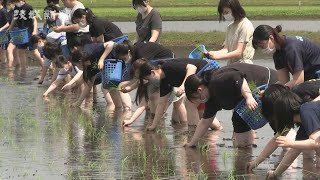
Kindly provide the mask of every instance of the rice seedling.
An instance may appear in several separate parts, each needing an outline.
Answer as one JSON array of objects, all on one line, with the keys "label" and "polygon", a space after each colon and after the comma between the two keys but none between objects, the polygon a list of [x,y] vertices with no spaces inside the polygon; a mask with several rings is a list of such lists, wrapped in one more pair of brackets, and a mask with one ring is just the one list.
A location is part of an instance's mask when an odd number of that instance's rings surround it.
[{"label": "rice seedling", "polygon": [[207,143],[205,144],[203,144],[196,147],[200,150],[201,153],[208,153],[210,149],[210,145]]}]

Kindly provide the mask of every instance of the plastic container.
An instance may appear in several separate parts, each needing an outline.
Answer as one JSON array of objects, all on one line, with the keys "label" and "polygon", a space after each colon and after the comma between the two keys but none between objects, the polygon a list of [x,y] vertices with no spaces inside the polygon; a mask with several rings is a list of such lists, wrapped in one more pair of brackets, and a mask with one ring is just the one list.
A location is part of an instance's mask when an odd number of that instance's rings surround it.
[{"label": "plastic container", "polygon": [[8,43],[9,38],[8,40],[8,34],[7,36],[6,31],[1,31],[0,34],[0,45]]},{"label": "plastic container", "polygon": [[197,75],[201,75],[203,72],[208,71],[213,69],[217,69],[221,67],[220,66],[217,62],[216,60],[211,60],[206,58],[202,59],[208,62],[207,65],[206,65],[199,71],[198,71]]},{"label": "plastic container", "polygon": [[319,70],[315,73],[319,80],[320,78],[320,70]]},{"label": "plastic container", "polygon": [[188,57],[192,59],[203,59],[204,57],[203,53],[204,53],[208,52],[205,47],[204,45],[200,45],[198,46],[193,50],[192,51],[189,55]]},{"label": "plastic container", "polygon": [[235,108],[235,110],[244,121],[248,124],[251,129],[255,130],[260,128],[264,126],[267,122],[267,121],[263,116],[261,113],[261,109],[262,103],[260,99],[259,98],[260,91],[266,89],[267,87],[267,85],[263,85],[259,87],[252,91],[252,94],[254,98],[257,102],[258,103],[258,107],[253,111],[252,111],[248,108],[244,98]]},{"label": "plastic container", "polygon": [[122,80],[123,68],[123,63],[125,63],[121,60],[110,59],[106,59],[104,62],[104,66],[102,74],[102,78],[103,88],[106,89],[112,87],[118,87],[119,84]]},{"label": "plastic container", "polygon": [[123,43],[125,40],[128,40],[128,35],[124,35],[119,37],[118,37],[111,40],[112,41],[119,44]]},{"label": "plastic container", "polygon": [[49,28],[45,27],[41,28],[38,28],[38,34],[42,33],[47,34],[49,33]]},{"label": "plastic container", "polygon": [[25,44],[29,42],[29,35],[27,27],[26,29],[18,29],[10,31],[9,30],[10,36],[14,44],[17,45]]}]

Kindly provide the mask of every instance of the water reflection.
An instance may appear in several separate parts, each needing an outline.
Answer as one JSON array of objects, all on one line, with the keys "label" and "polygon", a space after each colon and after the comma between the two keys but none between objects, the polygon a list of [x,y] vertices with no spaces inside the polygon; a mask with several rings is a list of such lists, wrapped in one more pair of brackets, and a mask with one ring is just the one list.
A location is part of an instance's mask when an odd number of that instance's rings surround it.
[{"label": "water reflection", "polygon": [[[188,134],[186,124],[171,124],[169,117],[164,120],[163,127],[155,132],[148,132],[144,130],[148,122],[143,115],[133,126],[122,128],[121,121],[126,115],[119,111],[112,115],[105,113],[105,106],[104,99],[99,95],[97,104],[92,104],[92,97],[87,105],[80,108],[70,108],[70,104],[77,95],[72,93],[67,96],[60,92],[56,92],[49,97],[48,101],[43,101],[42,94],[46,87],[37,85],[33,79],[39,71],[37,67],[29,66],[25,73],[17,68],[12,71],[1,69],[0,74],[0,145],[0,176],[4,179],[133,179],[221,179],[235,178],[258,179],[264,178],[266,171],[271,168],[281,152],[277,151],[275,157],[261,165],[254,175],[246,175],[244,169],[245,163],[260,152],[267,138],[272,136],[271,129],[267,126],[258,130],[257,148],[241,149],[234,149],[230,140],[232,129],[230,113],[223,111],[218,115],[225,128],[221,131],[208,131],[207,135],[202,139],[198,148],[184,148],[183,145],[191,138],[192,134]],[[317,161],[313,160],[314,164],[306,163],[310,160],[297,161],[297,166],[304,169],[295,168],[291,175],[285,175],[286,178],[319,178],[319,166],[314,165]],[[269,66],[273,66],[270,62],[263,62]]]}]

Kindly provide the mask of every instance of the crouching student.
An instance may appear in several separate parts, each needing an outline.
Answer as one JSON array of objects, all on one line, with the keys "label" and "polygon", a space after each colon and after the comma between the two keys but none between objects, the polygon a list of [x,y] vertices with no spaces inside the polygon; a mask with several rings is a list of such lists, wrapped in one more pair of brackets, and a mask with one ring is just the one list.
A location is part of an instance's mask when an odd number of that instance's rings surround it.
[{"label": "crouching student", "polygon": [[[203,60],[199,60],[184,58],[176,59],[167,61],[159,66],[152,65],[151,63],[146,63],[141,66],[139,78],[140,78],[140,84],[143,84],[146,79],[150,84],[156,87],[160,87],[160,97],[159,102],[156,109],[155,114],[152,125],[146,128],[149,130],[154,130],[159,124],[162,117],[166,110],[169,99],[174,87],[176,87],[176,91],[174,95],[180,99],[173,103],[174,108],[177,112],[180,120],[180,123],[187,122],[190,127],[196,125],[199,119],[198,110],[197,112],[196,106],[189,106],[188,111],[188,115],[184,102],[184,98],[179,98],[184,96],[184,85],[187,78],[203,69],[207,64],[208,62]],[[192,104],[187,101],[186,103]],[[202,72],[206,73],[207,71]]]},{"label": "crouching student", "polygon": [[[279,97],[290,91],[289,88],[279,84],[275,84],[268,87],[263,94],[261,98],[262,103],[262,107],[261,111],[264,117],[268,120],[269,124],[275,133],[274,137],[268,142],[262,151],[257,157],[257,158],[247,164],[247,170],[249,173],[272,154],[276,150],[278,146],[277,147],[276,139],[280,136],[285,136],[289,139],[292,139],[293,132],[296,132],[291,128],[286,128],[285,131],[278,133],[276,129],[276,121],[274,118],[275,114],[274,112],[275,104],[275,100]],[[309,102],[319,96],[320,81],[318,80],[316,81],[308,81],[301,84],[292,88],[291,91],[297,95],[301,98],[303,102]],[[295,150],[288,150],[292,152]],[[290,163],[288,166],[292,165]],[[281,174],[276,173],[279,175]],[[299,137],[299,131],[298,134]],[[288,149],[290,148],[285,148]]]},{"label": "crouching student", "polygon": [[[66,86],[63,87],[63,89],[67,89],[66,90],[76,86],[76,80],[80,78],[82,76],[83,72],[83,71],[79,69],[76,65],[74,65],[63,56],[59,56],[57,59],[56,63],[56,67],[59,68],[59,72],[57,77],[56,79],[49,87],[43,95],[43,97],[47,97],[49,93],[56,89],[63,81],[67,82]],[[69,79],[71,78],[75,79],[73,81]]]},{"label": "crouching student", "polygon": [[58,70],[59,69],[55,68],[55,63],[51,63],[54,62],[55,62],[57,57],[62,54],[60,47],[58,44],[54,44],[49,42],[45,44],[43,48],[43,59],[44,59],[41,73],[40,78],[38,82],[38,84],[42,84],[49,68],[53,66],[54,72],[52,77],[52,81],[56,81],[55,80],[58,74]]},{"label": "crouching student", "polygon": [[[190,76],[186,81],[185,86],[186,95],[189,100],[194,103],[205,103],[205,109],[204,114],[197,126],[195,133],[190,142],[185,145],[188,147],[195,147],[201,137],[205,134],[212,123],[219,127],[220,125],[219,121],[214,120],[217,112],[223,109],[228,110],[234,109],[239,102],[244,98],[249,109],[252,110],[256,109],[258,105],[251,93],[248,83],[254,82],[257,87],[262,85],[275,83],[277,79],[276,71],[261,66],[243,63],[234,63],[234,64],[227,66],[221,68],[213,71],[211,75],[207,78],[202,78],[195,75]],[[232,122],[234,130],[233,136],[234,147],[245,147],[254,144],[254,140],[255,136],[254,132],[240,116],[234,111],[232,118]]]},{"label": "crouching student", "polygon": [[274,171],[268,171],[267,175],[267,179],[273,179],[280,175],[287,169],[300,153],[304,150],[315,150],[318,157],[320,157],[320,97],[318,97],[312,102],[303,103],[302,99],[297,95],[290,91],[285,93],[281,96],[277,98],[274,105],[275,121],[275,128],[280,135],[286,128],[293,128],[295,125],[300,127],[299,128],[295,141],[293,141],[284,136],[280,136],[276,138],[276,142],[279,147],[286,147],[291,148],[285,155],[280,163]]}]

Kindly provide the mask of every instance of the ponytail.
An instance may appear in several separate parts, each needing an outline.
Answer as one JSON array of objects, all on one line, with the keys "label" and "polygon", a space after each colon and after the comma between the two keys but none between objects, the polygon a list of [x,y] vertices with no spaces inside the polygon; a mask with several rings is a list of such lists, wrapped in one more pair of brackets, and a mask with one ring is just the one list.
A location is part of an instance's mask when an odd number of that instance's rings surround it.
[{"label": "ponytail", "polygon": [[79,9],[75,10],[72,16],[72,21],[74,24],[76,19],[81,19],[83,15],[84,16],[85,15],[86,16],[86,20],[88,24],[92,24],[93,22],[93,20],[95,16],[91,9],[87,8],[83,9]]},{"label": "ponytail", "polygon": [[284,38],[280,33],[282,30],[282,26],[279,25],[275,27],[277,28],[272,28],[271,26],[267,25],[259,25],[255,30],[253,34],[253,38],[252,43],[254,48],[257,49],[260,42],[265,40],[269,40],[270,35],[273,35],[275,42],[281,46],[282,46],[285,44],[285,40]]}]

